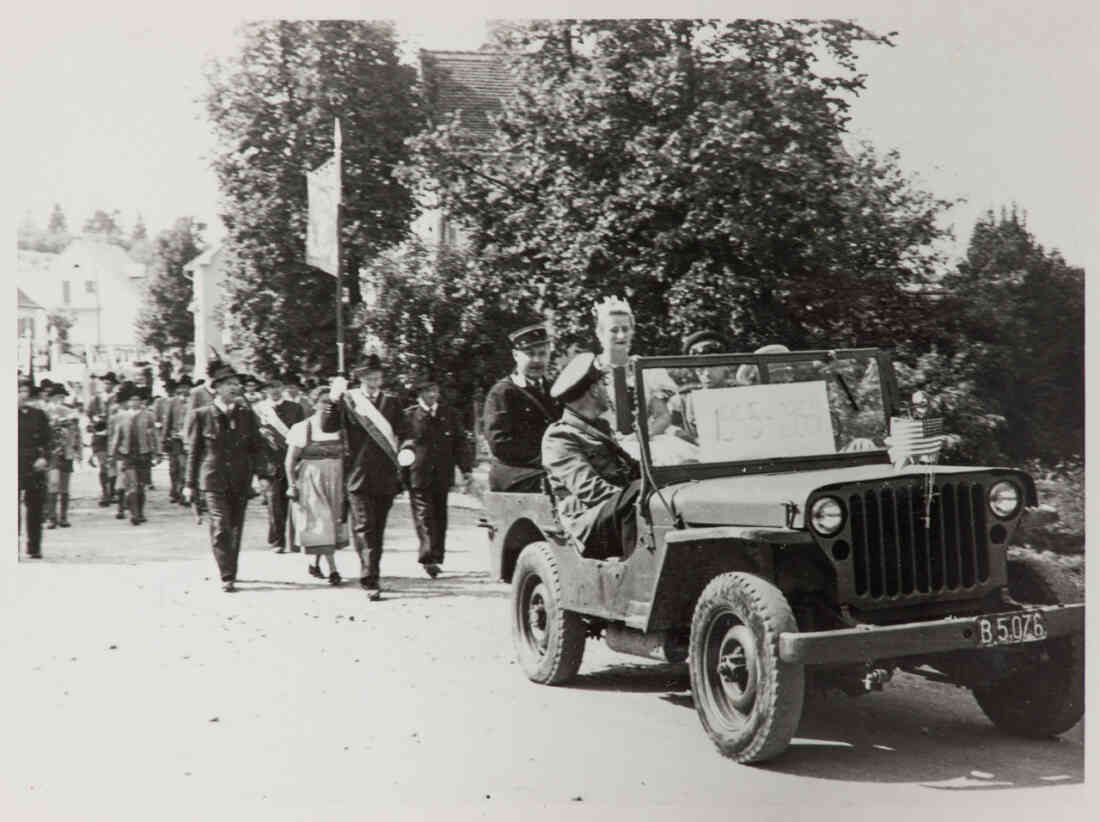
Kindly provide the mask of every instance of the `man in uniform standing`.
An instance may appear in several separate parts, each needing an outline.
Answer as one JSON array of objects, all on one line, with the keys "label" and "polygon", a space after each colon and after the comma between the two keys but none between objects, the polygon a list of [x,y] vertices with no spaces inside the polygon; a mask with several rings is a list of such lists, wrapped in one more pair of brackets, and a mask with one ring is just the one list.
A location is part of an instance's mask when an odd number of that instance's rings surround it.
[{"label": "man in uniform standing", "polygon": [[203,494],[209,518],[210,541],[225,592],[234,592],[244,518],[253,472],[262,459],[263,444],[253,411],[240,401],[241,385],[238,375],[229,365],[213,358],[208,372],[215,395],[213,402],[195,411],[188,430],[188,457],[184,497],[189,503],[199,492]]},{"label": "man in uniform standing", "polygon": [[36,559],[41,558],[42,524],[47,482],[46,478],[47,460],[51,442],[50,424],[45,412],[30,403],[35,391],[33,381],[28,377],[20,377],[18,383],[18,491],[26,508],[27,542],[26,555],[30,558]]},{"label": "man in uniform standing", "polygon": [[360,583],[371,600],[381,599],[380,561],[387,518],[394,499],[401,489],[397,460],[398,443],[406,436],[400,403],[396,396],[383,390],[383,365],[378,356],[372,353],[361,365],[352,369],[352,376],[360,380],[358,388],[348,390],[346,379],[338,376],[331,381],[330,396],[333,402],[322,418],[321,429],[327,433],[343,430],[347,456],[345,460],[345,486],[348,496],[354,545],[361,564]]},{"label": "man in uniform standing", "polygon": [[549,426],[542,441],[542,456],[562,526],[583,547],[582,556],[603,559],[613,556],[626,556],[634,549],[637,532],[635,510],[640,488],[640,466],[616,441],[609,424],[602,416],[611,405],[595,354],[586,352],[576,356],[559,375],[551,390],[551,395],[565,404],[561,419]]},{"label": "man in uniform standing", "polygon": [[445,552],[448,492],[452,484],[456,465],[460,468],[466,488],[471,484],[472,454],[457,415],[453,410],[440,404],[438,382],[431,374],[423,373],[414,380],[414,389],[418,395],[417,403],[405,409],[405,424],[408,434],[399,451],[399,460],[405,468],[406,484],[409,490],[411,513],[419,540],[419,561],[428,575],[433,578],[439,575]]},{"label": "man in uniform standing", "polygon": [[490,390],[485,402],[484,419],[487,442],[492,455],[489,477],[489,490],[495,491],[535,493],[540,491],[542,478],[545,474],[541,461],[541,441],[546,428],[561,416],[561,404],[550,397],[548,384],[545,377],[550,351],[550,341],[545,326],[539,324],[526,326],[509,335],[516,367],[513,373],[497,382]]}]

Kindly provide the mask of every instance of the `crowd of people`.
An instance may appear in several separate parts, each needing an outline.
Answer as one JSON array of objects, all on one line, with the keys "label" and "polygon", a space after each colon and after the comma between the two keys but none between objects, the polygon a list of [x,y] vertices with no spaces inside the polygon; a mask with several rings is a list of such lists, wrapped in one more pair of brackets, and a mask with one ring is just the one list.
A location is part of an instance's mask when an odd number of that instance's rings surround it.
[{"label": "crowd of people", "polygon": [[[101,374],[82,410],[66,401],[66,387],[20,381],[20,494],[27,511],[27,557],[41,556],[41,527],[68,527],[69,477],[83,450],[78,411],[83,410],[92,463],[98,466],[102,507],[117,506],[115,517],[145,523],[145,494],[152,486],[150,468],[163,459],[169,461],[169,501],[191,506],[208,520],[210,542],[224,591],[235,591],[243,525],[248,499],[262,494],[268,521],[267,542],[274,552],[301,552],[311,558],[307,572],[336,586],[342,583],[334,552],[351,544],[359,558],[359,583],[372,600],[381,598],[381,561],[387,519],[396,496],[406,489],[419,545],[418,559],[428,577],[437,578],[445,557],[448,494],[457,468],[469,490],[475,450],[455,411],[440,400],[438,380],[430,373],[417,374],[411,387],[417,401],[407,406],[385,388],[385,366],[373,353],[327,384],[304,384],[291,373],[262,380],[239,372],[214,356],[204,379],[194,384],[186,377],[165,382],[163,395],[154,398],[147,372],[119,382],[114,373]],[[617,412],[611,377],[614,368],[633,369],[634,315],[625,299],[608,298],[594,306],[594,331],[601,350],[577,354],[551,384],[548,371],[552,341],[546,325],[535,321],[508,334],[516,368],[491,387],[484,406],[484,432],[491,456],[489,491],[551,493],[561,523],[586,556],[605,557],[630,551],[632,514],[638,498],[638,462],[628,437],[614,429]],[[646,417],[652,445],[669,437],[668,448],[690,448],[693,418],[689,395],[660,368],[646,371]],[[686,338],[682,353],[695,355],[727,350],[721,335],[705,329]],[[698,387],[723,386],[742,379],[721,367],[697,369]],[[631,379],[627,399],[636,405]]]}]

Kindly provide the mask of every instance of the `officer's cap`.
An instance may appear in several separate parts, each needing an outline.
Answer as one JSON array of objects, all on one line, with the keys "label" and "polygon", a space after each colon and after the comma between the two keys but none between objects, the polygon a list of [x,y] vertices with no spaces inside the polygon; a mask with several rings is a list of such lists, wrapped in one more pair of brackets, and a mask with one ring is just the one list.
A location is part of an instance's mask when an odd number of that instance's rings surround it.
[{"label": "officer's cap", "polygon": [[726,348],[726,340],[717,332],[709,329],[696,331],[684,340],[682,350],[683,355],[696,355],[723,352]]},{"label": "officer's cap", "polygon": [[591,352],[583,352],[578,354],[569,362],[558,376],[550,390],[551,397],[565,402],[569,402],[580,397],[590,386],[601,378],[603,373],[600,368],[595,354]]},{"label": "officer's cap", "polygon": [[526,351],[539,346],[549,344],[550,340],[548,332],[545,326],[541,324],[526,325],[508,335],[513,349]]},{"label": "officer's cap", "polygon": [[372,371],[379,371],[383,370],[383,365],[381,360],[376,353],[371,353],[363,360],[352,367],[351,372],[354,376]]}]

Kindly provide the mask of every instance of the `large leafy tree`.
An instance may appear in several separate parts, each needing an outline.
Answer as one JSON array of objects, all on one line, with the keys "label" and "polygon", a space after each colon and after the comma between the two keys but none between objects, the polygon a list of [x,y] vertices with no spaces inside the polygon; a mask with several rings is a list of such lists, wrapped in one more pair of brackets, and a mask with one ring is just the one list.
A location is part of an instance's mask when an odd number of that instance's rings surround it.
[{"label": "large leafy tree", "polygon": [[506,100],[488,146],[463,129],[460,115],[416,140],[414,177],[470,227],[474,246],[498,271],[508,272],[508,294],[521,290],[539,297],[566,342],[591,341],[589,306],[601,294],[627,294],[639,312],[641,350],[675,350],[680,336],[701,324],[724,329],[739,346],[779,340],[794,346],[893,343],[920,334],[924,315],[912,296],[943,264],[933,246],[942,233],[936,220],[950,204],[918,189],[900,170],[896,155],[879,156],[867,145],[844,149],[850,99],[864,86],[857,68],[857,46],[892,42],[853,23],[794,21],[617,20],[536,22],[499,28],[496,45],[508,54],[516,92]]},{"label": "large leafy tree", "polygon": [[[336,21],[268,21],[245,24],[240,31],[241,48],[234,57],[210,65],[204,103],[218,141],[214,164],[222,194],[222,217],[228,231],[228,317],[235,342],[255,368],[266,371],[286,368],[332,371],[335,367],[335,284],[331,276],[304,265],[307,215],[306,172],[322,164],[333,152],[333,119],[338,116],[342,127],[344,215],[342,236],[344,271],[355,272],[378,252],[404,238],[416,205],[409,190],[391,176],[391,169],[407,156],[403,141],[420,129],[420,113],[414,94],[415,70],[399,64],[394,29],[387,23]],[[348,277],[350,290],[357,291],[357,277]],[[349,343],[356,339],[356,329],[349,328]]]},{"label": "large leafy tree", "polygon": [[533,302],[505,307],[496,290],[483,288],[493,274],[479,271],[480,261],[467,250],[454,247],[430,248],[414,240],[372,261],[364,270],[370,296],[361,310],[361,325],[368,336],[381,342],[386,352],[387,370],[395,388],[401,389],[415,372],[425,369],[436,374],[447,400],[462,410],[467,424],[472,425],[473,403],[478,401],[495,381],[515,367],[504,332],[532,320]]},{"label": "large leafy tree", "polygon": [[176,220],[172,227],[159,233],[152,244],[152,259],[144,293],[136,324],[140,341],[161,353],[177,352],[183,354],[194,341],[194,317],[190,310],[193,293],[192,281],[184,273],[184,266],[203,251],[204,243],[202,236],[206,226],[192,217],[181,217]]},{"label": "large leafy tree", "polygon": [[96,235],[114,244],[127,248],[128,244],[124,236],[120,223],[120,215],[117,209],[109,213],[102,209],[97,209],[85,220],[82,231],[87,234]]},{"label": "large leafy tree", "polygon": [[1052,462],[1084,453],[1084,269],[1069,265],[1057,251],[1047,251],[1032,235],[1021,212],[1016,207],[983,215],[974,227],[965,259],[942,282],[950,296],[942,312],[947,318],[944,346],[966,354],[973,363],[971,380],[975,391],[990,411],[1005,418],[997,430],[998,449],[1014,462],[1034,457]]}]

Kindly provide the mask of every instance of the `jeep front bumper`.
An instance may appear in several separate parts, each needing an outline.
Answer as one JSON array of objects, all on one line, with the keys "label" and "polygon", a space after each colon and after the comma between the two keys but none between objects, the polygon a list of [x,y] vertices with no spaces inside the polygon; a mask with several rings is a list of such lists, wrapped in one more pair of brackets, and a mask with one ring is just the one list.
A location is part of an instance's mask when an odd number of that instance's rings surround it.
[{"label": "jeep front bumper", "polygon": [[[980,643],[979,623],[983,615],[881,626],[866,625],[855,628],[803,633],[787,632],[779,636],[779,654],[782,661],[803,664],[828,664],[861,662],[951,651],[988,649]],[[1084,603],[1063,605],[1029,606],[1021,610],[1042,613],[1048,638],[1084,632]]]}]

